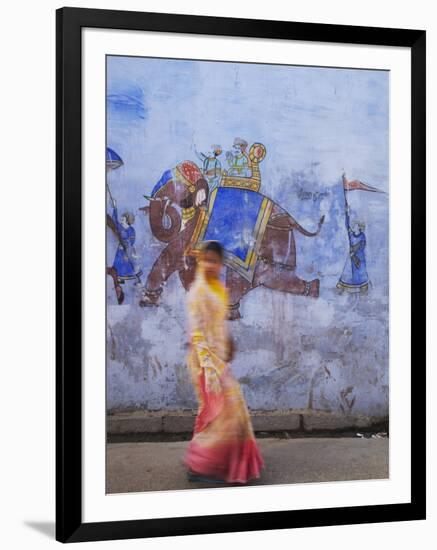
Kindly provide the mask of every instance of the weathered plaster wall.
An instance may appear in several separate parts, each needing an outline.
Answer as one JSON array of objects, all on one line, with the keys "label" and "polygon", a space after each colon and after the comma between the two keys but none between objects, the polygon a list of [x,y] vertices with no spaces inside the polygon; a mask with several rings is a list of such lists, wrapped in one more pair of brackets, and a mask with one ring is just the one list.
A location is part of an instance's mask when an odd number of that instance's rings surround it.
[{"label": "weathered plaster wall", "polygon": [[[196,160],[193,147],[208,152],[211,143],[220,143],[227,150],[236,136],[266,144],[267,156],[260,166],[262,177],[261,191],[281,205],[307,228],[313,231],[320,216],[325,214],[325,223],[319,236],[311,239],[296,233],[297,274],[304,279],[320,278],[320,298],[312,299],[259,288],[248,293],[241,302],[242,319],[231,324],[239,351],[232,366],[251,409],[308,408],[385,416],[388,412],[388,196],[360,191],[350,192],[352,215],[366,222],[366,265],[372,285],[367,296],[338,295],[335,287],[349,253],[344,220],[344,200],[340,174],[345,170],[349,179],[358,178],[388,192],[388,74],[378,71],[275,67],[266,79],[266,67],[254,65],[202,64],[170,61],[166,67],[152,60],[113,58],[108,66],[108,144],[124,159],[124,165],[108,175],[108,181],[121,213],[125,208],[135,213],[136,246],[145,277],[164,246],[152,236],[148,218],[138,210],[162,173],[184,159]],[[176,273],[168,281],[159,308],[139,308],[132,283],[125,283],[125,304],[117,306],[110,278],[107,287],[107,408],[181,409],[197,406],[185,365],[186,339],[185,293]],[[114,235],[108,230],[108,266],[114,257],[116,244]]]},{"label": "weathered plaster wall", "polygon": [[[351,306],[353,299],[350,295],[338,296],[322,287],[321,295],[317,300],[275,292],[260,288],[253,290],[242,302],[242,319],[232,322],[232,328],[239,350],[231,368],[240,382],[249,407],[256,409],[308,408],[379,416],[388,414],[388,358],[387,300],[381,297],[376,304],[374,295]],[[169,280],[161,307],[144,309],[129,305],[109,305],[108,313],[107,380],[109,409],[144,408],[149,410],[191,408],[197,406],[184,360],[186,352],[186,316],[184,306],[185,292],[176,277]]]}]

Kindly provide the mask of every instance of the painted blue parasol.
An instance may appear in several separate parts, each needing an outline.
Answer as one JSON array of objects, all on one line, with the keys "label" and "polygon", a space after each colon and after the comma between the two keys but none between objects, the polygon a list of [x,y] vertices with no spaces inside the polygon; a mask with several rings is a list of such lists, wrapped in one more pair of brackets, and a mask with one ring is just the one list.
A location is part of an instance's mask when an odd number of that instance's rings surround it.
[{"label": "painted blue parasol", "polygon": [[[119,155],[111,148],[107,147],[106,150],[106,171],[108,172],[116,169],[123,165],[123,161]],[[115,203],[107,180],[106,185],[109,196],[114,207],[115,207]]]},{"label": "painted blue parasol", "polygon": [[118,168],[124,164],[123,161],[119,155],[112,149],[108,147],[106,149],[106,164],[107,170],[113,170]]}]

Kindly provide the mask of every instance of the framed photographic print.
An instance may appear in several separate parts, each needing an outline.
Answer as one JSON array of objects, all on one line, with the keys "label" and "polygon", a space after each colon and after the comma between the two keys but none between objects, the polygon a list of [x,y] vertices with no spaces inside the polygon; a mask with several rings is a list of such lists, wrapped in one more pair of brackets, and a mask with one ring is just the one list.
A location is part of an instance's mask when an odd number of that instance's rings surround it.
[{"label": "framed photographic print", "polygon": [[425,519],[425,31],[68,8],[57,10],[57,538],[67,542]]}]

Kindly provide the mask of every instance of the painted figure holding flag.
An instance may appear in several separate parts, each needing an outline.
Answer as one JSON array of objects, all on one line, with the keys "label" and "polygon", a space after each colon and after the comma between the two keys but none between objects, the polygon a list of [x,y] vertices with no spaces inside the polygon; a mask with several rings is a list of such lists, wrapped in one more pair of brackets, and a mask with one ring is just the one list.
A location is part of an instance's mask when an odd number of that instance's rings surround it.
[{"label": "painted figure holding flag", "polygon": [[349,256],[346,261],[341,277],[337,284],[337,288],[348,291],[353,293],[358,292],[364,293],[368,291],[369,281],[366,266],[365,250],[366,244],[366,239],[364,231],[365,225],[363,221],[354,220],[351,224],[350,217],[349,207],[347,204],[346,211],[346,228],[348,232],[349,242]]},{"label": "painted figure holding flag", "polygon": [[345,204],[345,223],[349,241],[349,254],[347,259],[341,276],[336,286],[343,291],[345,290],[351,293],[359,293],[363,294],[367,292],[369,287],[369,278],[367,272],[365,250],[366,246],[365,223],[360,220],[350,220],[350,209],[347,198],[347,192],[354,190],[362,190],[372,192],[381,192],[381,191],[358,180],[348,181],[344,173],[342,176]]}]

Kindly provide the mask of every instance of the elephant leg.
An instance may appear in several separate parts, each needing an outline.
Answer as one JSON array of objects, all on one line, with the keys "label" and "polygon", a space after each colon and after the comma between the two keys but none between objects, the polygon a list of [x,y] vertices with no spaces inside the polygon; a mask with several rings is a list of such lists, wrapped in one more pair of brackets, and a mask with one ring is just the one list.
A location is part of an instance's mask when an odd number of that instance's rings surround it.
[{"label": "elephant leg", "polygon": [[185,262],[184,268],[179,271],[179,276],[184,289],[188,291],[193,281],[194,281],[196,265],[195,259],[191,257],[186,257]]},{"label": "elephant leg", "polygon": [[226,274],[226,285],[228,290],[230,307],[229,316],[229,320],[236,320],[241,318],[240,310],[239,310],[241,298],[254,286],[235,271],[228,267]]},{"label": "elephant leg", "polygon": [[270,289],[286,292],[297,295],[302,295],[314,297],[318,297],[319,293],[319,279],[315,279],[311,281],[306,281],[298,277],[295,273],[294,269],[290,269],[290,267],[283,264],[260,259],[257,265],[254,276],[254,286],[258,285],[262,285]]},{"label": "elephant leg", "polygon": [[183,256],[183,244],[181,239],[176,238],[167,245],[155,262],[147,278],[146,285],[141,299],[139,303],[140,306],[157,306],[162,293],[164,284],[175,271],[180,271],[184,269]]},{"label": "elephant leg", "polygon": [[296,248],[293,230],[286,230],[280,227],[272,226],[268,224],[266,228],[259,252],[259,256],[269,261],[273,261],[281,263],[294,269],[296,266]]}]

